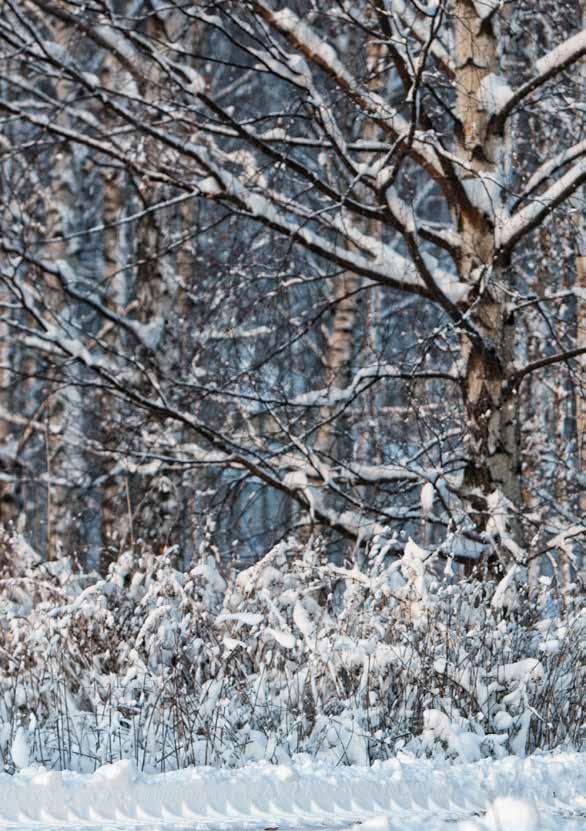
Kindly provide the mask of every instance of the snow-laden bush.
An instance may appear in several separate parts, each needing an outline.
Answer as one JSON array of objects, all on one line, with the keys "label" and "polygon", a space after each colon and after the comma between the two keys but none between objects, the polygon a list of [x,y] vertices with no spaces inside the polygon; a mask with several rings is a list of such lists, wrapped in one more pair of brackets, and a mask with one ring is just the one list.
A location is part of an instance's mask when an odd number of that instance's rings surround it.
[{"label": "snow-laden bush", "polygon": [[91,770],[105,762],[130,757],[147,770],[168,770],[192,764],[237,765],[252,759],[284,760],[301,752],[337,763],[366,764],[402,752],[473,760],[488,755],[519,754],[566,744],[578,747],[584,742],[584,708],[586,609],[576,594],[558,600],[551,578],[543,578],[536,598],[527,599],[524,570],[516,566],[498,583],[456,578],[432,555],[408,540],[401,559],[387,557],[383,543],[371,546],[366,567],[347,569],[330,563],[319,545],[303,547],[291,541],[279,544],[258,563],[240,574],[224,572],[210,548],[185,573],[174,568],[173,550],[160,557],[141,547],[123,553],[105,578],[77,572],[67,558],[44,564],[21,539],[4,537],[0,545],[0,752],[8,770],[23,757],[52,767]]}]

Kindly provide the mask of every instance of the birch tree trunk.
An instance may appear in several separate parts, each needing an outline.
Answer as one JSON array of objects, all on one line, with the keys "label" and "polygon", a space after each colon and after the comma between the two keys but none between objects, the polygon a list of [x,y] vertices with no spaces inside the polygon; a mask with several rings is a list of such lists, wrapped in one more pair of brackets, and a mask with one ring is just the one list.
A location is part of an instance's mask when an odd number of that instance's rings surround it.
[{"label": "birch tree trunk", "polygon": [[[484,5],[467,0],[454,0],[454,15],[457,99],[456,112],[459,121],[459,148],[462,165],[468,171],[464,176],[464,185],[469,203],[468,207],[459,209],[457,219],[464,246],[459,268],[462,281],[472,286],[470,319],[479,337],[475,339],[468,334],[463,335],[462,353],[465,365],[465,392],[466,424],[469,460],[465,474],[465,483],[470,489],[472,506],[478,513],[476,518],[479,525],[485,525],[488,496],[498,490],[518,509],[521,504],[521,472],[519,415],[516,391],[509,382],[513,357],[513,328],[506,312],[507,264],[495,260],[496,242],[494,229],[509,176],[510,152],[506,126],[496,133],[491,118],[489,76],[498,76],[500,67],[496,15],[481,16],[477,9]],[[513,535],[521,542],[521,525],[513,520]]]},{"label": "birch tree trunk", "polygon": [[[582,483],[586,475],[586,355],[582,354],[579,359],[578,380],[576,387],[576,421],[578,444],[578,461]],[[582,217],[580,235],[578,239],[579,248],[576,260],[576,281],[579,292],[577,307],[577,343],[582,344],[586,343],[586,303],[583,298],[586,294],[586,230],[584,226],[584,220]],[[582,514],[586,516],[586,489],[583,488],[579,497],[579,508]]]},{"label": "birch tree trunk", "polygon": [[[351,362],[355,339],[355,330],[357,322],[357,313],[359,278],[352,274],[346,274],[336,282],[334,290],[334,301],[335,307],[331,329],[328,333],[324,362],[324,377],[326,390],[344,389],[351,381]],[[316,439],[316,450],[334,456],[338,455],[336,446],[340,437],[335,435],[332,422],[330,418],[332,407],[325,406],[321,409],[320,416],[323,422]]]},{"label": "birch tree trunk", "polygon": [[[586,200],[586,187],[582,187],[580,196],[579,209],[579,226],[577,238],[576,279],[578,289],[577,312],[577,345],[582,346],[586,345],[586,219],[584,215]],[[576,405],[579,466],[582,481],[586,476],[586,354],[581,354],[579,358],[579,368]],[[582,513],[586,516],[586,488],[584,488],[579,498],[579,507]],[[586,62],[583,62],[581,75],[582,91],[586,95]],[[582,26],[586,30],[586,0],[582,0],[581,4]],[[584,123],[584,113],[582,117]]]},{"label": "birch tree trunk", "polygon": [[[584,213],[586,202],[586,187],[582,186],[579,196],[578,213],[578,224],[576,238],[576,283],[577,293],[576,308],[576,341],[578,346],[586,346],[586,221]],[[576,413],[576,432],[577,446],[578,480],[581,485],[581,490],[578,496],[578,511],[584,518],[586,514],[586,354],[578,355],[578,364],[575,407]],[[582,62],[581,81],[582,93],[586,95],[586,62]],[[586,30],[586,0],[581,0],[581,8],[582,28]],[[579,568],[583,566],[583,556],[578,564]],[[586,121],[582,112],[582,125]]]},{"label": "birch tree trunk", "polygon": [[[351,382],[352,356],[358,341],[357,327],[359,323],[359,291],[361,280],[356,274],[350,272],[335,281],[334,300],[335,306],[331,330],[328,334],[324,360],[325,372],[325,385],[328,390],[341,389],[348,386]],[[336,456],[341,448],[335,446],[339,443],[334,435],[332,421],[328,419],[332,408],[324,407],[320,415],[323,421],[316,440],[316,449]],[[370,42],[367,47],[367,65],[369,76],[375,79],[369,85],[370,90],[376,92],[380,86],[380,77],[376,70],[382,54],[382,48],[379,42]],[[367,122],[363,130],[363,139],[376,139],[376,130],[372,122]],[[376,229],[366,224],[363,230],[376,236]]]}]

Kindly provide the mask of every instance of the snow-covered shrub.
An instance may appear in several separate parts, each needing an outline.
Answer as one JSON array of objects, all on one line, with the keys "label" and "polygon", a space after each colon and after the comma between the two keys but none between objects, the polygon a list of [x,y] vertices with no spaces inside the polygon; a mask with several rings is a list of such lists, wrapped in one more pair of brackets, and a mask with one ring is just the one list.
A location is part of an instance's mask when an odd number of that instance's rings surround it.
[{"label": "snow-covered shrub", "polygon": [[176,569],[173,549],[161,556],[140,545],[123,553],[105,578],[77,572],[68,558],[44,564],[20,538],[0,540],[0,752],[8,770],[25,758],[54,767],[92,770],[101,763],[127,757],[148,770],[174,769],[190,764],[237,765],[251,759],[283,760],[302,752],[340,764],[366,764],[402,752],[472,759],[583,743],[586,612],[577,595],[556,604],[554,586],[543,577],[539,596],[527,600],[523,571],[515,566],[500,583],[454,578],[434,554],[408,540],[401,559],[387,557],[383,541],[372,546],[362,568],[343,568],[330,563],[322,547],[282,541],[257,564],[238,574],[224,571],[211,548],[203,550],[185,573]]}]

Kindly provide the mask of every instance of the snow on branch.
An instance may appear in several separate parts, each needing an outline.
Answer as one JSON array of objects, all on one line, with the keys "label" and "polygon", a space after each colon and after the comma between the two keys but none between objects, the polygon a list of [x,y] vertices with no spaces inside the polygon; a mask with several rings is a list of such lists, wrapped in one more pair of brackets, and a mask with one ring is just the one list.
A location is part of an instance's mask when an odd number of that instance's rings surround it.
[{"label": "snow on branch", "polygon": [[495,231],[499,253],[506,255],[513,249],[516,244],[543,221],[558,205],[568,198],[580,187],[586,182],[586,159],[582,158],[555,183],[526,206],[502,221]]},{"label": "snow on branch", "polygon": [[[176,461],[185,463],[210,465],[244,470],[257,481],[291,497],[316,520],[330,526],[352,540],[367,538],[383,530],[383,526],[357,511],[338,512],[324,506],[321,497],[310,484],[312,479],[338,492],[332,469],[307,448],[297,441],[298,453],[268,460],[260,458],[255,448],[245,446],[240,441],[209,426],[185,410],[176,407],[168,400],[152,372],[142,372],[142,380],[149,379],[150,393],[140,388],[119,371],[120,367],[101,353],[101,343],[93,343],[91,349],[86,346],[81,336],[73,337],[56,321],[49,321],[38,306],[40,293],[35,285],[29,290],[20,279],[19,287],[24,308],[37,323],[37,330],[21,328],[21,343],[26,347],[69,361],[78,362],[87,368],[100,386],[105,384],[126,400],[155,415],[182,425],[210,445],[209,451],[195,443],[184,444]],[[352,498],[340,493],[346,499],[355,502]],[[370,477],[378,475],[373,470]]]},{"label": "snow on branch", "polygon": [[[373,237],[362,233],[337,215],[332,220],[333,226],[349,244],[342,246],[314,232],[304,223],[294,222],[286,216],[275,201],[246,187],[240,179],[214,161],[211,147],[206,148],[190,144],[186,149],[190,150],[200,163],[222,188],[216,195],[240,204],[255,220],[284,234],[310,251],[355,273],[370,277],[379,283],[396,289],[428,295],[428,288],[419,275],[412,261],[399,254],[390,246]],[[446,296],[460,300],[465,287],[451,273],[435,268],[434,279],[439,288]],[[367,251],[370,256],[364,256],[356,251],[354,247]]]},{"label": "snow on branch", "polygon": [[129,155],[125,155],[112,141],[103,141],[76,130],[61,125],[55,119],[30,113],[3,97],[0,101],[0,108],[42,130],[66,140],[102,153],[107,157],[116,161],[124,167],[142,175],[153,181],[175,186],[179,186],[178,182],[165,173],[145,166],[141,164]]},{"label": "snow on branch", "polygon": [[290,10],[276,12],[265,0],[254,0],[253,4],[259,14],[297,50],[302,53],[304,57],[320,67],[344,92],[351,100],[380,125],[381,129],[391,134],[395,138],[406,139],[413,131],[413,137],[408,149],[409,155],[443,186],[445,182],[445,174],[438,160],[435,150],[426,140],[426,136],[418,130],[412,131],[410,123],[380,95],[363,87],[354,76],[348,72],[331,46],[324,43],[322,38],[305,22],[300,20],[295,13]]},{"label": "snow on branch", "polygon": [[[222,155],[209,141],[205,146],[190,142],[186,144],[157,128],[143,125],[147,132],[180,154],[189,156],[199,164],[205,173],[201,178],[199,189],[202,194],[216,198],[223,197],[243,208],[259,222],[284,234],[312,252],[355,273],[370,277],[383,285],[404,291],[409,291],[428,296],[431,289],[420,276],[412,261],[395,252],[390,246],[352,230],[338,216],[334,221],[343,238],[369,251],[370,257],[365,257],[348,247],[339,245],[307,228],[305,218],[302,223],[294,222],[283,214],[278,202],[247,187],[241,180],[226,169],[224,158],[214,162],[213,156]],[[47,131],[97,150],[129,167],[136,169],[153,180],[177,185],[166,173],[145,169],[119,151],[109,142],[103,142],[63,126],[48,118],[28,113],[4,100],[1,105],[10,112]],[[466,294],[466,288],[453,274],[435,268],[433,277],[438,289],[452,302],[458,302]],[[129,123],[136,121],[122,105],[110,102],[112,109]]]},{"label": "snow on branch", "polygon": [[[149,68],[145,66],[143,56],[130,41],[128,36],[130,33],[124,32],[110,23],[104,23],[97,25],[91,25],[83,15],[73,15],[65,9],[64,4],[49,3],[44,0],[35,0],[32,4],[65,24],[71,25],[76,30],[81,31],[99,46],[116,56],[121,65],[125,66],[135,75],[139,69],[147,76]],[[57,57],[54,51],[55,43],[52,50],[49,46],[48,54],[54,61]]]},{"label": "snow on branch", "polygon": [[535,75],[515,90],[503,102],[501,107],[495,114],[495,124],[498,130],[521,101],[549,80],[578,61],[586,55],[586,30],[583,30],[560,44],[537,61]]},{"label": "snow on branch", "polygon": [[527,198],[550,178],[561,170],[562,168],[586,155],[586,139],[585,139],[562,151],[552,158],[550,158],[534,171],[529,180],[517,198],[516,206],[518,206],[523,200]]},{"label": "snow on branch", "polygon": [[290,404],[294,406],[316,406],[320,407],[331,406],[350,400],[374,381],[389,378],[413,381],[422,380],[442,380],[460,384],[461,380],[456,374],[445,372],[420,372],[416,371],[412,373],[403,370],[392,364],[375,365],[363,367],[357,371],[349,385],[343,388],[337,388],[333,389],[323,388],[302,393],[291,400]]},{"label": "snow on branch", "polygon": [[393,12],[408,26],[410,31],[420,43],[425,44],[429,43],[429,50],[435,59],[449,77],[454,77],[455,73],[454,61],[446,48],[437,35],[430,37],[430,32],[429,28],[426,24],[426,19],[421,16],[413,6],[409,6],[402,0],[393,0]]},{"label": "snow on branch", "polygon": [[[104,304],[98,299],[90,294],[76,289],[77,278],[66,260],[55,260],[39,259],[0,240],[0,249],[10,256],[16,257],[50,275],[58,281],[64,293],[79,303],[90,306],[104,318],[132,335],[139,343],[149,348],[148,327],[128,318],[122,313],[111,307]],[[154,321],[156,327],[160,321]]]}]

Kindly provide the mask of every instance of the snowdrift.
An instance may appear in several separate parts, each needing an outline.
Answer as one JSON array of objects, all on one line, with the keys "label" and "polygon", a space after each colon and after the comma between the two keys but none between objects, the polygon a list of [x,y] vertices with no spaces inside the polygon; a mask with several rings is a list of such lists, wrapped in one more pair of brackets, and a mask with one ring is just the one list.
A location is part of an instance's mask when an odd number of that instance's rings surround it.
[{"label": "snowdrift", "polygon": [[339,827],[359,823],[367,831],[448,828],[470,831],[505,828],[509,831],[532,831],[549,828],[582,829],[586,812],[586,755],[566,753],[533,757],[524,761],[511,757],[498,761],[483,760],[477,763],[449,764],[406,756],[373,765],[370,769],[344,768],[321,764],[300,756],[291,765],[250,764],[236,771],[196,768],[168,774],[148,775],[139,772],[134,763],[126,761],[103,767],[91,775],[28,769],[12,777],[0,774],[0,827],[14,825],[76,827],[185,823],[253,828],[306,826]]}]

